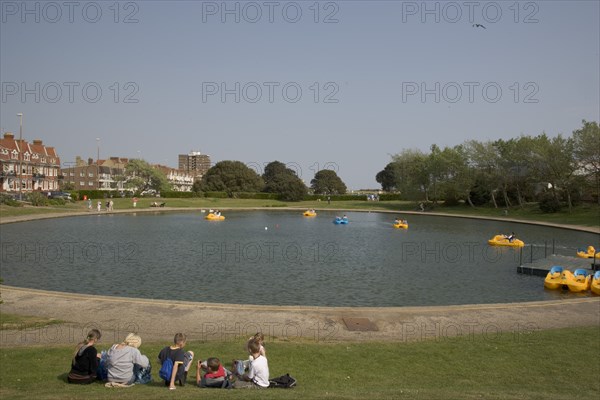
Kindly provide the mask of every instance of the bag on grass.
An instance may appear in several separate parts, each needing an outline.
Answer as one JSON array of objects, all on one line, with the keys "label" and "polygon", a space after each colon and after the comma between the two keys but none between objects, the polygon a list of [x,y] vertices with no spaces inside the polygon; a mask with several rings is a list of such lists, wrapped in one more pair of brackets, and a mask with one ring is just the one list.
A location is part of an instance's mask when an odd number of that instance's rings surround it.
[{"label": "bag on grass", "polygon": [[164,380],[168,382],[171,380],[171,377],[173,369],[174,364],[172,359],[168,357],[167,357],[164,362],[163,362],[159,371],[159,377]]},{"label": "bag on grass", "polygon": [[287,374],[269,380],[269,388],[291,388],[295,386],[296,386],[296,379],[292,377],[288,374]]}]

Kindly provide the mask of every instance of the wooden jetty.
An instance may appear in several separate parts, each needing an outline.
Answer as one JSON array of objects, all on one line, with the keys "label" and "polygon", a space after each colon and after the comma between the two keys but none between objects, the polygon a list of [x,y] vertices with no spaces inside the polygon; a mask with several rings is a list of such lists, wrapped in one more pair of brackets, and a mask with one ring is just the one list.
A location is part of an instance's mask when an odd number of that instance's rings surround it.
[{"label": "wooden jetty", "polygon": [[566,269],[572,271],[579,268],[584,269],[593,274],[595,270],[600,270],[600,260],[588,259],[554,254],[528,263],[524,263],[517,267],[517,272],[519,273],[545,277],[553,266],[561,266]]}]

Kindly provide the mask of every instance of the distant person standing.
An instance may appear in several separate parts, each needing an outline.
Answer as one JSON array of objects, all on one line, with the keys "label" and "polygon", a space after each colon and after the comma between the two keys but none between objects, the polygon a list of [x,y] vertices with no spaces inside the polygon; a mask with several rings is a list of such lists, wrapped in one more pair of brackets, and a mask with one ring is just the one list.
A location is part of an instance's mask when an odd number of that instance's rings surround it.
[{"label": "distant person standing", "polygon": [[138,200],[138,198],[137,197],[133,197],[132,202],[133,200],[133,207],[136,208]]},{"label": "distant person standing", "polygon": [[102,207],[102,203],[103,202],[99,201],[97,203],[97,211],[100,212]]},{"label": "distant person standing", "polygon": [[109,211],[113,211],[113,209],[114,203],[112,199],[111,199],[108,204],[109,204]]},{"label": "distant person standing", "polygon": [[91,211],[92,207],[92,200],[88,198],[87,201],[87,206],[89,211]]}]

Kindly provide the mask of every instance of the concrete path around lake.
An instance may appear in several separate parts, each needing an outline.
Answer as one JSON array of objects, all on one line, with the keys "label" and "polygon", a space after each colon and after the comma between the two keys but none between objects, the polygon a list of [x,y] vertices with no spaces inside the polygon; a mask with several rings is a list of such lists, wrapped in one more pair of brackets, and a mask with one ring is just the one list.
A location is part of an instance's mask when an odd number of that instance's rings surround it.
[{"label": "concrete path around lake", "polygon": [[1,330],[0,347],[64,344],[75,344],[83,338],[89,329],[95,327],[103,331],[102,346],[121,341],[129,331],[138,332],[145,341],[161,341],[169,344],[176,332],[185,332],[190,340],[212,341],[243,340],[261,330],[269,341],[282,341],[353,342],[376,341],[410,342],[426,340],[441,340],[455,336],[470,337],[481,334],[492,341],[502,334],[532,334],[539,330],[564,327],[595,326],[600,328],[600,297],[583,297],[553,301],[501,304],[418,307],[371,308],[351,307],[259,306],[201,303],[73,294],[2,286],[0,290],[4,303],[0,307],[2,313],[37,316],[61,320],[65,323],[17,330]]}]

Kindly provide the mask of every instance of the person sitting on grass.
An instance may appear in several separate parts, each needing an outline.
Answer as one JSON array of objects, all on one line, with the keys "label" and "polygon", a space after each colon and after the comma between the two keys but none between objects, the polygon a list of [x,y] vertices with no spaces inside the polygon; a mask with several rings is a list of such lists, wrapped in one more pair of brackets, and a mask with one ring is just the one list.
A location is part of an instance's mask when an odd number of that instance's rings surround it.
[{"label": "person sitting on grass", "polygon": [[186,352],[183,349],[186,343],[186,336],[182,333],[177,333],[174,337],[174,344],[171,346],[167,346],[162,349],[158,355],[159,363],[162,365],[169,357],[173,362],[173,367],[170,380],[165,380],[165,386],[168,386],[170,390],[176,389],[175,382],[178,381],[182,387],[184,386],[187,378],[187,374],[193,360],[194,354],[191,350]]},{"label": "person sitting on grass", "polygon": [[[228,379],[229,373],[223,366],[218,358],[212,357],[204,361],[198,360],[197,364],[196,379],[197,385],[202,388],[222,388],[226,379]],[[201,370],[205,371],[204,377],[201,377]]]},{"label": "person sitting on grass", "polygon": [[127,386],[136,383],[148,383],[150,380],[150,363],[148,357],[142,354],[138,349],[142,342],[140,336],[130,332],[122,343],[113,345],[108,351],[106,359],[107,379],[108,383],[115,383]]},{"label": "person sitting on grass", "polygon": [[260,348],[260,354],[266,358],[266,351],[264,347],[264,334],[261,332],[257,332],[255,335],[249,338],[246,344],[245,350],[248,352],[249,356],[248,360],[233,360],[233,370],[236,376],[240,376],[244,374],[248,370],[250,363],[253,359],[253,357],[251,354],[249,346],[252,341],[258,341]]},{"label": "person sitting on grass", "polygon": [[269,370],[267,358],[260,354],[260,343],[256,340],[252,340],[248,345],[249,353],[252,357],[252,361],[250,363],[248,373],[243,375],[233,384],[234,388],[252,388],[261,389],[269,387]]},{"label": "person sitting on grass", "polygon": [[96,380],[99,360],[97,349],[93,346],[100,340],[101,336],[100,330],[93,329],[88,332],[85,340],[77,345],[71,363],[71,369],[68,375],[67,379],[69,383],[82,384],[89,384]]}]

